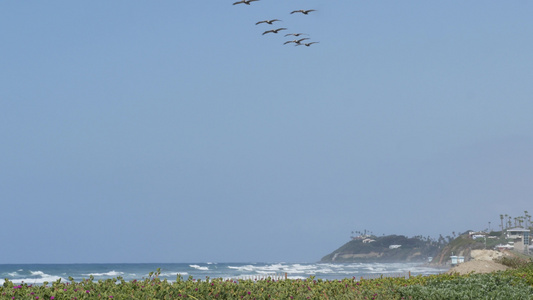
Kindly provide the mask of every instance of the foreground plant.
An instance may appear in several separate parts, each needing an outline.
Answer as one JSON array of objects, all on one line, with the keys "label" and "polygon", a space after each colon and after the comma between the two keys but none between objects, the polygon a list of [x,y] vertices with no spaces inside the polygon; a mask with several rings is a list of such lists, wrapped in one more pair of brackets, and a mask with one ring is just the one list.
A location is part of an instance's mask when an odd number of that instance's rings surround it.
[{"label": "foreground plant", "polygon": [[220,278],[212,279],[208,277],[202,280],[178,276],[174,282],[159,279],[160,270],[150,273],[148,278],[126,282],[122,277],[95,281],[93,277],[76,282],[70,277],[68,282],[56,281],[51,284],[45,283],[41,285],[15,284],[7,279],[0,288],[0,299],[30,299],[34,300],[63,299],[73,300],[84,299],[231,299],[253,300],[290,299],[302,300],[307,299],[372,299],[376,300],[389,299],[533,299],[533,264],[519,269],[489,274],[477,275],[473,274],[461,276],[444,274],[406,278],[385,278],[366,280],[359,280],[355,278],[339,280],[324,280],[311,277],[304,279],[275,281],[270,278],[263,280],[225,280]]}]

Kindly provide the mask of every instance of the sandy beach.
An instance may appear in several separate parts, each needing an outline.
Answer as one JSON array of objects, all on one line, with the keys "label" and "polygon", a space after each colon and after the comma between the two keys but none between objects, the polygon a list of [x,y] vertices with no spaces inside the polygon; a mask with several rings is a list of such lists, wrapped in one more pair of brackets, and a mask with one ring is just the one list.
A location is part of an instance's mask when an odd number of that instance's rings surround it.
[{"label": "sandy beach", "polygon": [[472,260],[460,264],[456,266],[451,268],[447,273],[451,274],[456,273],[463,275],[463,274],[467,274],[472,272],[477,273],[491,273],[491,272],[507,270],[508,267],[493,261],[495,259],[509,254],[503,252],[492,250],[472,250],[471,254]]}]

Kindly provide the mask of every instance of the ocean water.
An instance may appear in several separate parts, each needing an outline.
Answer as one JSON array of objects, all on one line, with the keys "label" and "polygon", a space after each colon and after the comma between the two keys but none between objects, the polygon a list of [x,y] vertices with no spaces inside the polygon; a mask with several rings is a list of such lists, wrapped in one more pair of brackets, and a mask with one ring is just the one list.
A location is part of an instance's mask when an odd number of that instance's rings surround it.
[{"label": "ocean water", "polygon": [[416,263],[353,263],[339,264],[317,263],[147,263],[143,264],[0,264],[0,274],[2,279],[6,278],[15,283],[41,284],[45,281],[51,283],[59,279],[63,282],[72,277],[76,281],[87,279],[91,276],[96,280],[120,277],[127,281],[136,279],[141,280],[149,277],[149,272],[155,272],[159,267],[161,271],[160,278],[175,281],[180,274],[185,280],[191,276],[195,279],[217,278],[230,279],[260,279],[271,276],[275,279],[284,278],[286,273],[288,279],[304,279],[311,276],[327,280],[333,280],[347,278],[375,278],[381,276],[394,276],[425,275],[443,273],[444,269],[432,268]]}]

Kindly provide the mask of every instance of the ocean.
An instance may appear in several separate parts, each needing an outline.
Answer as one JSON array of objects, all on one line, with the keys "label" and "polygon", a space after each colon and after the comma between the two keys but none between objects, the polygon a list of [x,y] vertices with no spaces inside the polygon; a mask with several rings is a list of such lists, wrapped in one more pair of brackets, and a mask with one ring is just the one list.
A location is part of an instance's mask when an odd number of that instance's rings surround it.
[{"label": "ocean", "polygon": [[111,264],[107,263],[103,264],[0,264],[0,270],[1,278],[6,278],[15,283],[42,284],[46,282],[51,283],[59,279],[63,282],[72,277],[76,281],[87,279],[91,276],[96,280],[120,277],[127,281],[136,279],[141,280],[149,277],[149,272],[155,272],[159,267],[161,272],[159,278],[175,281],[180,274],[185,280],[191,276],[195,279],[217,278],[230,279],[261,279],[271,276],[275,279],[282,279],[286,276],[290,279],[304,279],[312,276],[326,280],[334,280],[346,278],[375,278],[381,276],[399,276],[436,274],[444,272],[443,269],[427,267],[417,263],[349,263],[339,264],[317,263],[208,263],[145,263],[139,264],[129,263]]}]

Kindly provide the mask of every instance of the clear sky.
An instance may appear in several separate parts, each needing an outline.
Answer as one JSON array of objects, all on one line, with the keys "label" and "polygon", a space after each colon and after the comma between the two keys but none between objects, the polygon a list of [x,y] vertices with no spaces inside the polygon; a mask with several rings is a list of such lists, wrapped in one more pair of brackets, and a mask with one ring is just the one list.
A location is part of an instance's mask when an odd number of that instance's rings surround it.
[{"label": "clear sky", "polygon": [[[533,1],[458,1],[263,0],[234,6],[232,0],[88,1],[0,1],[0,198],[1,204],[0,263],[153,262],[315,262],[348,241],[351,232],[366,229],[378,234],[429,235],[436,236],[499,225],[499,214],[522,215],[524,210],[533,211]],[[310,40],[319,42],[308,47],[282,43],[292,39],[284,34],[302,32]],[[283,20],[272,25],[254,23],[275,18]],[[316,9],[307,15],[289,12],[300,9]],[[288,28],[276,34],[262,32],[280,27]]]}]

